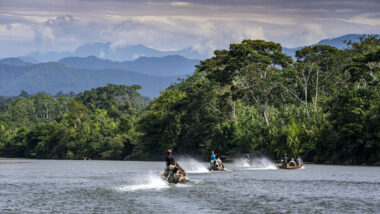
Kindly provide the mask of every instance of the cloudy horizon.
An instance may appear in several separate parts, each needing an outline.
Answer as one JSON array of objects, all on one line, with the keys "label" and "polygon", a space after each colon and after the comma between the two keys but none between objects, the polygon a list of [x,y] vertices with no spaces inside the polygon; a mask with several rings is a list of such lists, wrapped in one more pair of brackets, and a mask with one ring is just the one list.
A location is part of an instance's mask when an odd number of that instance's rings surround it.
[{"label": "cloudy horizon", "polygon": [[177,1],[157,0],[153,1],[89,0],[59,0],[55,1],[39,0],[32,1],[22,0],[0,0],[0,58],[12,56],[20,56],[35,51],[72,51],[80,45],[96,42],[110,42],[112,48],[141,44],[159,50],[176,50],[190,47],[202,54],[211,54],[213,50],[227,48],[229,44],[239,42],[245,39],[262,39],[281,43],[285,47],[296,47],[315,43],[323,39],[336,37],[347,34],[380,34],[380,4],[377,0],[353,1],[325,0],[313,1],[291,0],[278,1],[270,0],[201,1],[202,0]]}]

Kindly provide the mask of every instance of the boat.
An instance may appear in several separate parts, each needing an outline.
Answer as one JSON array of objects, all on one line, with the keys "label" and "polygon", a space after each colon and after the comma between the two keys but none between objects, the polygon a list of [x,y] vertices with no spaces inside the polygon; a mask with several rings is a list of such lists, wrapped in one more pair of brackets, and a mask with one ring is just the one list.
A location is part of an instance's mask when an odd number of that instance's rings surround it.
[{"label": "boat", "polygon": [[210,164],[209,169],[208,167],[209,171],[224,171],[225,169],[223,164],[222,163],[216,164],[214,164],[211,160]]},{"label": "boat", "polygon": [[302,163],[301,165],[297,165],[293,166],[288,165],[284,166],[285,165],[279,165],[278,168],[283,169],[298,169],[302,167],[303,165]]},{"label": "boat", "polygon": [[179,183],[183,183],[187,181],[186,177],[186,173],[183,168],[178,165],[176,166],[170,165],[169,167],[160,173],[160,174],[162,178],[163,179],[169,183],[173,183],[174,184]]}]

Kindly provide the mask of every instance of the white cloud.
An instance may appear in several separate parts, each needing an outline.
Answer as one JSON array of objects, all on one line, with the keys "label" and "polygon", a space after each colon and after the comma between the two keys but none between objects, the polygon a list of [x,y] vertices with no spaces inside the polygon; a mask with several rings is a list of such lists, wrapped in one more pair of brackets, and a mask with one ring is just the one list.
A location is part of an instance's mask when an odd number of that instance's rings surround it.
[{"label": "white cloud", "polygon": [[40,26],[39,31],[39,33],[43,41],[46,42],[54,41],[55,40],[55,36],[52,29],[50,27],[46,27]]},{"label": "white cloud", "polygon": [[22,41],[33,41],[35,35],[33,30],[31,26],[26,25],[18,23],[14,23],[10,24],[0,24],[0,40]]},{"label": "white cloud", "polygon": [[259,27],[247,27],[244,32],[244,37],[248,39],[260,39],[264,40],[266,39],[265,36],[263,29],[260,25]]},{"label": "white cloud", "polygon": [[105,54],[103,50],[101,52],[100,50],[99,57],[100,58],[102,58],[100,59],[104,58]]},{"label": "white cloud", "polygon": [[171,6],[180,7],[188,6],[191,4],[187,2],[175,1],[170,3]]},{"label": "white cloud", "polygon": [[380,17],[373,16],[377,14],[364,14],[362,15],[358,15],[351,18],[341,20],[346,22],[353,23],[363,25],[377,26],[380,27]]},{"label": "white cloud", "polygon": [[[231,1],[205,2],[192,0],[186,1],[168,1],[164,0],[148,1],[123,1],[57,0],[53,2],[45,0],[38,0],[31,2],[23,0],[22,4],[15,1],[5,1],[0,8],[0,45],[10,41],[21,41],[33,43],[30,47],[38,47],[42,50],[71,50],[82,44],[94,42],[111,42],[112,49],[130,45],[142,44],[154,48],[165,50],[173,50],[190,47],[202,53],[211,53],[215,49],[227,48],[231,43],[237,43],[244,39],[264,39],[279,42],[288,47],[292,47],[311,44],[325,38],[351,33],[379,33],[380,17],[380,5],[370,0],[364,0],[358,3],[351,1],[343,7],[339,1],[318,1],[308,2],[297,0],[274,1],[270,0],[262,1]],[[23,53],[23,46],[15,46],[11,51]]]}]

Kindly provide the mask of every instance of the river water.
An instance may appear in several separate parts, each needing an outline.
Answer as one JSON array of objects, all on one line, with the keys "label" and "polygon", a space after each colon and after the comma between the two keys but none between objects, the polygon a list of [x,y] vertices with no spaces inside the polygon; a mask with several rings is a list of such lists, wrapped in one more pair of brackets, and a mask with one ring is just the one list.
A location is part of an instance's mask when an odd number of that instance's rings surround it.
[{"label": "river water", "polygon": [[37,160],[21,160],[29,163],[11,164],[0,164],[0,213],[380,213],[380,167],[315,165],[305,165],[302,169],[294,170],[280,170],[272,163],[264,159],[257,161],[254,166],[249,166],[240,161],[226,165],[227,171],[221,172],[208,172],[206,168],[207,163],[201,163],[191,159],[184,159],[179,162],[188,173],[189,182],[182,184],[167,184],[158,175],[164,166],[164,162],[106,161]]}]

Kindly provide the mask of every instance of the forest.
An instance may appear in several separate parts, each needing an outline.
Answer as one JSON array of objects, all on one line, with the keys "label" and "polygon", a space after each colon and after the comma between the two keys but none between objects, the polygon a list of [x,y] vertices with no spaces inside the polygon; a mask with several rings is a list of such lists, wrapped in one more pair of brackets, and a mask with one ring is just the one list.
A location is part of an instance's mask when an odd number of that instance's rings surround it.
[{"label": "forest", "polygon": [[55,159],[99,159],[122,160],[162,160],[167,149],[172,149],[177,156],[181,154],[207,159],[211,150],[225,157],[233,157],[245,154],[262,155],[278,161],[286,153],[290,156],[300,155],[305,161],[317,163],[336,164],[378,164],[380,160],[380,40],[377,35],[363,35],[359,42],[346,41],[347,48],[342,50],[326,45],[320,45],[305,47],[297,51],[295,58],[285,55],[280,44],[261,40],[245,40],[238,44],[231,44],[228,50],[215,50],[214,56],[203,61],[197,66],[193,74],[162,91],[160,96],[150,100],[138,93],[140,86],[109,85],[82,92],[76,95],[63,93],[52,96],[42,92],[31,96],[24,91],[18,97],[0,97],[0,157],[13,157]]}]

